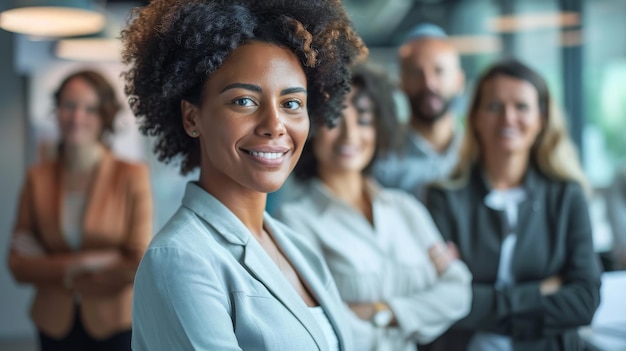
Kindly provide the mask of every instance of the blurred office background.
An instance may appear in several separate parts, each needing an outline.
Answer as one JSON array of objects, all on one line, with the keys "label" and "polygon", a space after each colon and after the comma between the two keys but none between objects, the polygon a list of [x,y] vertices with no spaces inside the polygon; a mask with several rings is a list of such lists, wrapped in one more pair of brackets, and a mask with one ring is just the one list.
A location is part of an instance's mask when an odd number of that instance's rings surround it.
[{"label": "blurred office background", "polygon": [[[516,56],[540,72],[547,80],[560,106],[566,113],[571,134],[579,149],[586,172],[596,190],[591,206],[596,250],[600,253],[611,250],[612,235],[606,219],[606,207],[602,194],[613,179],[616,169],[626,162],[626,0],[343,0],[357,29],[371,50],[370,59],[386,67],[397,78],[396,50],[409,30],[419,22],[437,23],[448,32],[462,56],[462,64],[467,76],[466,95],[470,95],[475,81],[482,70],[494,60],[503,56]],[[32,292],[30,288],[16,285],[6,268],[6,250],[14,219],[18,194],[27,166],[50,154],[56,135],[51,94],[65,74],[81,68],[93,68],[101,71],[117,84],[119,97],[123,97],[123,86],[118,76],[124,68],[119,62],[121,45],[116,39],[130,15],[130,9],[148,1],[100,0],[87,4],[89,0],[0,0],[0,11],[10,10],[25,4],[59,5],[63,3],[95,5],[96,11],[103,16],[92,20],[96,33],[91,35],[51,34],[45,16],[34,23],[21,23],[32,29],[42,24],[43,30],[29,35],[0,29],[0,247],[0,350],[34,350],[34,331],[27,314]],[[187,178],[178,177],[176,165],[163,166],[152,156],[150,141],[139,134],[132,116],[127,106],[119,117],[118,134],[112,141],[114,151],[122,157],[145,161],[150,165],[155,204],[155,228],[159,229],[178,205]],[[606,350],[626,350],[626,334],[611,334],[625,342],[602,345]],[[0,14],[0,27],[7,26],[7,11]],[[619,306],[626,317],[626,303]]]}]

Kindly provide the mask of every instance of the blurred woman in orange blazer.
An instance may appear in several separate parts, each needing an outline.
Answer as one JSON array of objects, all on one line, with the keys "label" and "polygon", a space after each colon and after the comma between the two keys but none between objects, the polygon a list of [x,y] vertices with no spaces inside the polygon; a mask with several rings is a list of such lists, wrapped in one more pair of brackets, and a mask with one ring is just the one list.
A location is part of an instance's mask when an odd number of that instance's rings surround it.
[{"label": "blurred woman in orange blazer", "polygon": [[54,161],[45,161],[29,169],[21,194],[9,258],[9,267],[17,282],[35,285],[36,295],[31,310],[31,316],[38,330],[42,350],[130,350],[131,306],[134,275],[137,266],[152,236],[152,202],[148,170],[145,165],[128,163],[115,158],[102,140],[105,135],[112,132],[114,119],[120,107],[113,88],[98,72],[80,70],[64,80],[54,95],[57,119],[61,137],[58,156]]}]

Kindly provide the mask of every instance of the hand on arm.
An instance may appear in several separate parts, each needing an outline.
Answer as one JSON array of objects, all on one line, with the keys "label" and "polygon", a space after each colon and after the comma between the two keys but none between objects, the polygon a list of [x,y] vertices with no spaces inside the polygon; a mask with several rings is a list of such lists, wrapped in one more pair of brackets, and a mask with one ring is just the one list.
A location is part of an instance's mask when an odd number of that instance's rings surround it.
[{"label": "hand on arm", "polygon": [[458,258],[459,253],[454,244],[450,241],[447,245],[441,242],[437,242],[431,246],[428,250],[429,257],[436,269],[438,275],[440,276],[446,271],[449,266],[451,262]]},{"label": "hand on arm", "polygon": [[541,294],[545,296],[554,294],[554,293],[558,292],[562,285],[563,284],[562,279],[560,276],[553,276],[543,280],[540,285],[540,290]]},{"label": "hand on arm", "polygon": [[10,245],[12,251],[17,254],[26,257],[37,257],[45,255],[45,250],[43,246],[35,237],[32,233],[23,231],[15,233],[12,238]]},{"label": "hand on arm", "polygon": [[67,267],[64,274],[63,282],[66,289],[74,291],[81,295],[86,296],[109,294],[119,291],[119,288],[127,283],[120,284],[119,280],[114,278],[117,271],[116,267],[121,264],[123,257],[118,250],[106,250],[108,251],[90,252],[85,252],[80,254],[77,259],[70,263]]},{"label": "hand on arm", "polygon": [[392,316],[388,326],[397,326],[397,321],[391,309],[386,303],[382,302],[374,302],[372,303],[348,303],[349,308],[361,319],[365,321],[371,321],[376,313],[382,310],[385,310],[390,312]]}]

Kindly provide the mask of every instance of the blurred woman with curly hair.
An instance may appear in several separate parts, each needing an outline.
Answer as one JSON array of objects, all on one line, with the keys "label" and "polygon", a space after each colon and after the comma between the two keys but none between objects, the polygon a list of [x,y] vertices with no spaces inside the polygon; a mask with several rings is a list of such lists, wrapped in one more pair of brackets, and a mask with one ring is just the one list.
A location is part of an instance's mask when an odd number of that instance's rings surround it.
[{"label": "blurred woman with curly hair", "polygon": [[368,52],[350,24],[340,1],[193,1],[156,0],[136,11],[134,21],[123,31],[126,91],[143,133],[156,137],[155,151],[161,161],[180,160],[182,174],[200,167],[199,181],[188,183],[180,208],[153,240],[137,271],[133,309],[133,350],[347,350],[351,348],[350,332],[345,328],[336,287],[322,259],[294,233],[264,212],[267,193],[278,189],[295,166],[309,131],[310,115],[332,125],[341,112],[341,103],[350,86],[349,64]]},{"label": "blurred woman with curly hair", "polygon": [[586,198],[588,185],[567,131],[564,119],[555,109],[546,82],[529,67],[515,60],[504,60],[493,65],[480,77],[471,105],[459,163],[450,180],[428,192],[427,205],[442,235],[457,244],[461,259],[465,261],[473,275],[472,289],[473,301],[469,315],[457,323],[436,343],[440,350],[563,351],[585,350],[585,346],[578,335],[578,327],[589,324],[599,303],[600,271],[598,259],[593,250],[591,227]]}]

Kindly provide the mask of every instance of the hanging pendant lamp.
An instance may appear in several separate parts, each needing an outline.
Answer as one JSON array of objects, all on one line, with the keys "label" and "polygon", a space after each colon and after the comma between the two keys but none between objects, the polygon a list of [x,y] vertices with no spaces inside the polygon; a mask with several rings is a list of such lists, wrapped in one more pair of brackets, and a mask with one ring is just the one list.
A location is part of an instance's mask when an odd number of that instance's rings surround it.
[{"label": "hanging pendant lamp", "polygon": [[0,28],[9,31],[33,36],[50,38],[83,35],[101,31],[105,25],[106,20],[101,7],[99,8],[92,0],[13,0],[11,5],[0,9]]}]

